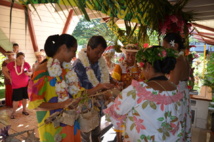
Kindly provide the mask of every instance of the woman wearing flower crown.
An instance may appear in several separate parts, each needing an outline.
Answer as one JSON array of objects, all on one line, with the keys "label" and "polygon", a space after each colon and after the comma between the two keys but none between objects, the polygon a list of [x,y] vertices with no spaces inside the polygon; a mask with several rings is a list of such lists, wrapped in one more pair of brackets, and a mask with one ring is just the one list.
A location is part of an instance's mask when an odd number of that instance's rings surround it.
[{"label": "woman wearing flower crown", "polygon": [[139,48],[137,45],[133,44],[129,44],[127,45],[121,49],[125,55],[125,59],[120,63],[116,65],[115,66],[113,70],[111,75],[114,79],[123,83],[123,88],[125,88],[131,84],[132,79],[139,80],[143,80],[143,76],[137,65],[135,61],[135,56]]},{"label": "woman wearing flower crown", "polygon": [[183,136],[183,139],[187,142],[191,141],[191,110],[190,101],[189,90],[187,86],[187,82],[189,78],[190,72],[190,68],[188,60],[184,55],[184,51],[183,50],[185,49],[182,38],[179,34],[175,33],[169,33],[164,37],[163,44],[164,47],[174,49],[174,50],[179,52],[178,55],[177,62],[174,70],[171,72],[170,73],[169,77],[170,81],[171,81],[178,86],[178,89],[179,91],[184,93],[184,97],[182,101],[182,107],[181,111],[182,125],[185,132]]},{"label": "woman wearing flower crown", "polygon": [[45,51],[48,57],[42,63],[38,65],[29,84],[29,94],[30,102],[28,108],[37,110],[37,118],[39,126],[38,130],[39,130],[40,141],[47,142],[51,141],[62,142],[80,142],[80,131],[74,131],[74,126],[71,126],[60,123],[60,125],[55,127],[53,123],[49,124],[45,124],[44,120],[54,113],[60,111],[64,108],[68,107],[73,102],[72,95],[77,94],[79,90],[78,80],[74,71],[70,70],[71,68],[70,62],[73,57],[75,57],[75,53],[77,49],[77,41],[73,36],[65,34],[59,35],[54,35],[48,37],[45,43]]},{"label": "woman wearing flower crown", "polygon": [[38,65],[44,60],[44,56],[42,52],[35,52],[36,59],[37,59],[35,63],[33,64],[32,68],[32,72],[34,72]]},{"label": "woman wearing flower crown", "polygon": [[150,141],[153,142],[157,141],[158,142],[163,141],[168,142],[181,141],[182,131],[181,126],[179,118],[179,113],[180,105],[183,94],[178,92],[176,86],[164,76],[174,69],[176,61],[175,55],[175,51],[171,49],[166,49],[162,47],[158,46],[159,47],[154,47],[142,49],[137,52],[136,59],[140,68],[144,75],[147,82],[140,82],[133,79],[132,84],[122,91],[116,99],[108,105],[108,108],[104,110],[104,112],[109,120],[113,123],[115,130],[122,133],[124,137],[124,142]]},{"label": "woman wearing flower crown", "polygon": [[108,67],[109,73],[111,74],[114,68],[115,64],[113,62],[113,58],[115,54],[115,51],[113,46],[110,46],[106,48],[103,54],[103,56],[105,60]]},{"label": "woman wearing flower crown", "polygon": [[32,74],[31,71],[30,65],[26,62],[25,61],[25,57],[24,53],[20,52],[16,54],[16,60],[7,64],[5,72],[8,75],[6,75],[9,79],[12,85],[13,92],[12,95],[13,106],[13,110],[10,116],[11,119],[15,119],[15,114],[16,110],[18,107],[19,102],[22,101],[23,109],[22,114],[24,115],[28,115],[30,114],[26,111],[26,107],[28,96],[27,91],[27,87],[29,79],[29,76]]},{"label": "woman wearing flower crown", "polygon": [[7,64],[14,61],[15,59],[14,53],[15,55],[15,53],[11,51],[8,51],[4,54],[8,57],[7,58],[2,64],[2,72],[4,75],[5,92],[6,106],[12,107],[12,87],[11,83],[9,79],[10,77],[6,75],[10,75],[6,73],[7,71],[7,67],[6,69]]}]

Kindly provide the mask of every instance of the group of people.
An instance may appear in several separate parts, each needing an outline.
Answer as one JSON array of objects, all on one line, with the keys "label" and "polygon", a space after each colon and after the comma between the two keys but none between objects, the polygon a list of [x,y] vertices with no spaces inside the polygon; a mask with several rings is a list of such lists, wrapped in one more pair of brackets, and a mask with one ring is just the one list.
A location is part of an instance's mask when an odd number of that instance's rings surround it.
[{"label": "group of people", "polygon": [[[100,103],[98,116],[99,125],[103,112],[109,121],[111,121],[117,134],[117,141],[131,142],[146,141],[165,141],[169,142],[178,141],[191,141],[191,131],[189,95],[186,82],[189,75],[189,67],[183,51],[184,47],[182,39],[179,34],[171,33],[166,35],[163,41],[163,46],[155,46],[148,48],[141,48],[134,44],[125,45],[122,50],[126,58],[118,64],[112,64],[108,52],[112,47],[108,49],[105,39],[101,36],[94,36],[89,39],[87,46],[79,52],[76,60],[71,64],[71,60],[76,57],[77,45],[77,41],[73,36],[66,34],[49,36],[46,41],[44,48],[47,58],[37,64],[32,75],[28,86],[29,104],[29,108],[37,111],[37,118],[39,125],[39,131],[40,141],[73,142],[100,142],[101,131],[98,125],[91,130],[86,132],[79,129],[79,121],[75,121],[73,125],[61,123],[57,126],[53,123],[46,123],[46,119],[58,112],[71,108],[76,111],[81,101],[85,99],[85,93],[89,96],[114,88],[121,90],[121,93],[109,97],[111,102],[105,107],[103,100],[98,99]],[[16,70],[15,67],[19,65],[19,61],[15,64],[11,65],[15,70],[17,75],[24,71],[22,66]]]},{"label": "group of people", "polygon": [[11,107],[13,107],[13,110],[10,116],[11,119],[15,119],[15,117],[16,111],[18,107],[23,106],[23,109],[22,114],[25,115],[29,115],[29,114],[26,109],[27,102],[28,96],[28,90],[27,92],[28,86],[28,82],[32,73],[32,69],[34,70],[39,63],[43,60],[44,55],[40,52],[36,52],[35,55],[37,59],[37,60],[31,69],[31,67],[28,62],[25,61],[25,55],[23,52],[19,52],[19,45],[15,42],[13,45],[13,51],[8,51],[4,54],[8,57],[7,58],[2,64],[2,71],[4,75],[5,91],[6,102],[6,106]]}]

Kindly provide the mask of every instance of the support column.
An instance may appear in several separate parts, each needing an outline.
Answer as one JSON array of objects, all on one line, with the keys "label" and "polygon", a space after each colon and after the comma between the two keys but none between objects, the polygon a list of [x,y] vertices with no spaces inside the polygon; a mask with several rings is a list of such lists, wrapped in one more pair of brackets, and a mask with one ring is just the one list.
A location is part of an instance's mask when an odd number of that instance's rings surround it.
[{"label": "support column", "polygon": [[35,32],[32,19],[31,12],[28,8],[27,10],[28,14],[28,25],[30,36],[32,43],[32,47],[33,45],[34,52],[38,51],[38,46],[35,34]]},{"label": "support column", "polygon": [[63,29],[62,34],[66,34],[68,31],[68,29],[70,25],[70,23],[73,17],[73,10],[71,9],[67,18],[65,25]]}]

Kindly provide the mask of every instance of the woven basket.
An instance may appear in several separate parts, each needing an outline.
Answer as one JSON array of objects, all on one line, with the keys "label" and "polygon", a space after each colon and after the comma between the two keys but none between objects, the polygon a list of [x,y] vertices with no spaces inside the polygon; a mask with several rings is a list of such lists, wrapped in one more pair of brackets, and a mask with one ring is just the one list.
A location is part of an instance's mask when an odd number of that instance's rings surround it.
[{"label": "woven basket", "polygon": [[64,111],[61,118],[60,117],[60,122],[70,126],[73,126],[75,121],[79,116],[79,114],[77,114],[75,110],[66,110],[68,111]]},{"label": "woven basket", "polygon": [[80,114],[80,116],[78,120],[80,124],[80,130],[83,132],[89,132],[96,128],[100,124],[99,111],[98,111],[93,108],[92,110],[87,112],[88,113],[84,113]]}]

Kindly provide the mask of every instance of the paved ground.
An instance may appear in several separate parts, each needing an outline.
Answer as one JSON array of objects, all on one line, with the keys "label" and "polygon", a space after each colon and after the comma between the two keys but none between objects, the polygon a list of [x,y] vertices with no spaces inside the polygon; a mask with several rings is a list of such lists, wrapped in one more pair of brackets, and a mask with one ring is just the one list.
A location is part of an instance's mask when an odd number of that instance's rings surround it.
[{"label": "paved ground", "polygon": [[[9,117],[11,113],[12,109],[13,108],[4,107],[0,107],[0,128],[2,128],[8,125],[11,125],[11,127],[9,131],[9,134],[11,134],[22,131],[33,129],[37,127],[37,124],[35,112],[36,111],[30,110],[27,111],[31,114],[28,116],[22,115],[22,108],[19,108],[16,115],[16,119],[10,119]],[[213,134],[210,130],[206,130],[198,128],[193,128],[192,131],[192,142],[214,142],[214,132]],[[110,142],[114,141],[115,135],[115,133],[112,128],[110,130],[106,132],[102,141],[103,142]],[[27,136],[27,134],[24,134],[17,137],[17,138],[22,140],[23,138]],[[105,124],[108,125],[110,124],[106,123],[104,119],[102,119],[102,126],[103,128]],[[38,138],[38,132],[36,128],[35,130],[35,134]]]}]

